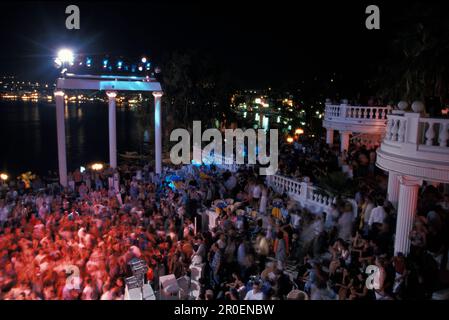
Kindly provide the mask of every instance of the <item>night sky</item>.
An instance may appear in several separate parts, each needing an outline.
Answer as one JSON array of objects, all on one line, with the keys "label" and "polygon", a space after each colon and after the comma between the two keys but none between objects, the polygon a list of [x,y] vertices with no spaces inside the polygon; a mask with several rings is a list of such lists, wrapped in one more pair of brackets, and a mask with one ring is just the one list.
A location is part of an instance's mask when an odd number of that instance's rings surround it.
[{"label": "night sky", "polygon": [[[52,57],[60,47],[71,47],[77,52],[86,54],[149,55],[155,63],[162,63],[175,50],[187,50],[194,49],[208,54],[230,71],[237,86],[248,88],[298,83],[303,79],[311,79],[315,77],[330,77],[335,71],[349,85],[357,83],[365,77],[369,66],[375,65],[386,54],[385,45],[389,38],[391,25],[405,7],[403,3],[375,2],[381,9],[381,30],[366,30],[365,25],[365,8],[372,2],[362,1],[345,1],[331,2],[311,1],[307,4],[277,1],[266,2],[220,1],[187,1],[91,3],[78,1],[69,3],[59,2],[27,2],[1,3],[0,36],[2,43],[0,54],[0,74],[13,74],[31,80],[41,80],[53,77]],[[81,12],[81,30],[65,30],[65,7],[70,4],[78,4]]]}]

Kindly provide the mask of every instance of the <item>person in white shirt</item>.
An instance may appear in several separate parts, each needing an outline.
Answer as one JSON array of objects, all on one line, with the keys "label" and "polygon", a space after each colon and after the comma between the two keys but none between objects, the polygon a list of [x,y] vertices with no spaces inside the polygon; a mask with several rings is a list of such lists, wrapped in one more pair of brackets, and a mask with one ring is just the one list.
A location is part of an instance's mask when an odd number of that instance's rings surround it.
[{"label": "person in white shirt", "polygon": [[264,298],[263,292],[261,290],[260,286],[260,282],[256,281],[255,281],[253,285],[253,289],[247,292],[246,296],[245,296],[244,300],[263,300]]},{"label": "person in white shirt", "polygon": [[380,199],[378,200],[377,201],[377,205],[378,206],[373,209],[372,210],[368,221],[368,225],[371,230],[373,224],[376,223],[383,224],[385,219],[387,215],[385,210],[383,206],[384,201]]}]

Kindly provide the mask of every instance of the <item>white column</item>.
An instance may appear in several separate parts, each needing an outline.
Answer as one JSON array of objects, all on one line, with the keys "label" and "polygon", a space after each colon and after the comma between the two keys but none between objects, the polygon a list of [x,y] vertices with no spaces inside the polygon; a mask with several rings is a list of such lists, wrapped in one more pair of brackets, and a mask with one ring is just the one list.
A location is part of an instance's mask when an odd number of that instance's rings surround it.
[{"label": "white column", "polygon": [[346,150],[347,151],[349,147],[349,138],[350,132],[340,132],[341,151],[342,152]]},{"label": "white column", "polygon": [[113,91],[108,91],[107,93],[109,105],[109,159],[111,168],[117,168],[117,156],[116,133],[116,97],[117,93]]},{"label": "white column", "polygon": [[332,146],[334,138],[334,130],[329,128],[326,128],[326,143],[330,146]]},{"label": "white column", "polygon": [[405,176],[400,176],[399,179],[400,186],[399,191],[399,198],[396,228],[394,251],[395,255],[401,251],[404,255],[408,255],[410,248],[410,241],[409,236],[413,226],[417,205],[419,188],[423,181],[413,177]]},{"label": "white column", "polygon": [[66,147],[65,119],[64,114],[65,110],[64,91],[55,91],[54,93],[56,105],[56,111],[57,133],[58,157],[59,179],[60,183],[63,187],[67,187],[68,183],[67,178],[67,170]]},{"label": "white column", "polygon": [[155,117],[155,170],[156,174],[161,174],[162,170],[162,147],[161,124],[161,98],[163,94],[162,92],[153,92],[155,107],[154,115]]},{"label": "white column", "polygon": [[388,184],[387,197],[388,201],[389,201],[397,208],[398,201],[399,197],[399,178],[398,174],[392,171],[389,171],[388,180]]}]

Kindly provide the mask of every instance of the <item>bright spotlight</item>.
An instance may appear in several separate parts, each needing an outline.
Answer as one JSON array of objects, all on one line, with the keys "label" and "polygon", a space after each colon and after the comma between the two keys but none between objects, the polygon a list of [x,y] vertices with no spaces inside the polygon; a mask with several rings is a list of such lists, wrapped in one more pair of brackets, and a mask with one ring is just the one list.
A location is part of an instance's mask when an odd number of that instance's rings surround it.
[{"label": "bright spotlight", "polygon": [[74,59],[74,55],[72,51],[68,49],[63,49],[59,50],[57,58],[56,60],[59,65],[58,61],[61,65],[65,63],[70,63],[68,64],[73,65]]},{"label": "bright spotlight", "polygon": [[91,167],[93,170],[98,171],[103,169],[103,164],[99,163],[94,163]]}]

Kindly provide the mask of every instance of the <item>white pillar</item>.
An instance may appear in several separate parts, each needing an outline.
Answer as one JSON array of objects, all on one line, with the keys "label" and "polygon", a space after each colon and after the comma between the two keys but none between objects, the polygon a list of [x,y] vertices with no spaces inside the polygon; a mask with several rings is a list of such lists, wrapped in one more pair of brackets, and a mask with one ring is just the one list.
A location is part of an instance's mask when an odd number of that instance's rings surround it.
[{"label": "white pillar", "polygon": [[350,132],[340,132],[341,151],[342,152],[349,149],[349,142],[350,136],[349,138]]},{"label": "white pillar", "polygon": [[330,146],[332,146],[334,138],[334,130],[329,128],[326,128],[326,143]]},{"label": "white pillar", "polygon": [[399,197],[399,178],[398,174],[392,171],[389,171],[388,178],[388,182],[387,199],[397,208],[398,201]]},{"label": "white pillar", "polygon": [[401,251],[404,255],[408,255],[410,248],[410,240],[409,236],[413,226],[417,205],[419,188],[423,181],[413,177],[405,176],[400,176],[399,179],[400,186],[399,191],[399,198],[396,228],[394,251],[395,255]]},{"label": "white pillar", "polygon": [[111,168],[117,168],[117,156],[116,133],[116,97],[117,93],[113,91],[108,91],[107,93],[109,105],[109,159]]},{"label": "white pillar", "polygon": [[65,110],[64,91],[54,91],[56,106],[57,137],[58,153],[58,160],[59,176],[60,184],[64,187],[68,187],[67,170],[66,147],[65,119],[64,114]]},{"label": "white pillar", "polygon": [[154,115],[155,117],[155,170],[156,174],[161,174],[162,170],[162,147],[161,124],[161,98],[163,94],[162,92],[153,92],[155,107]]}]

